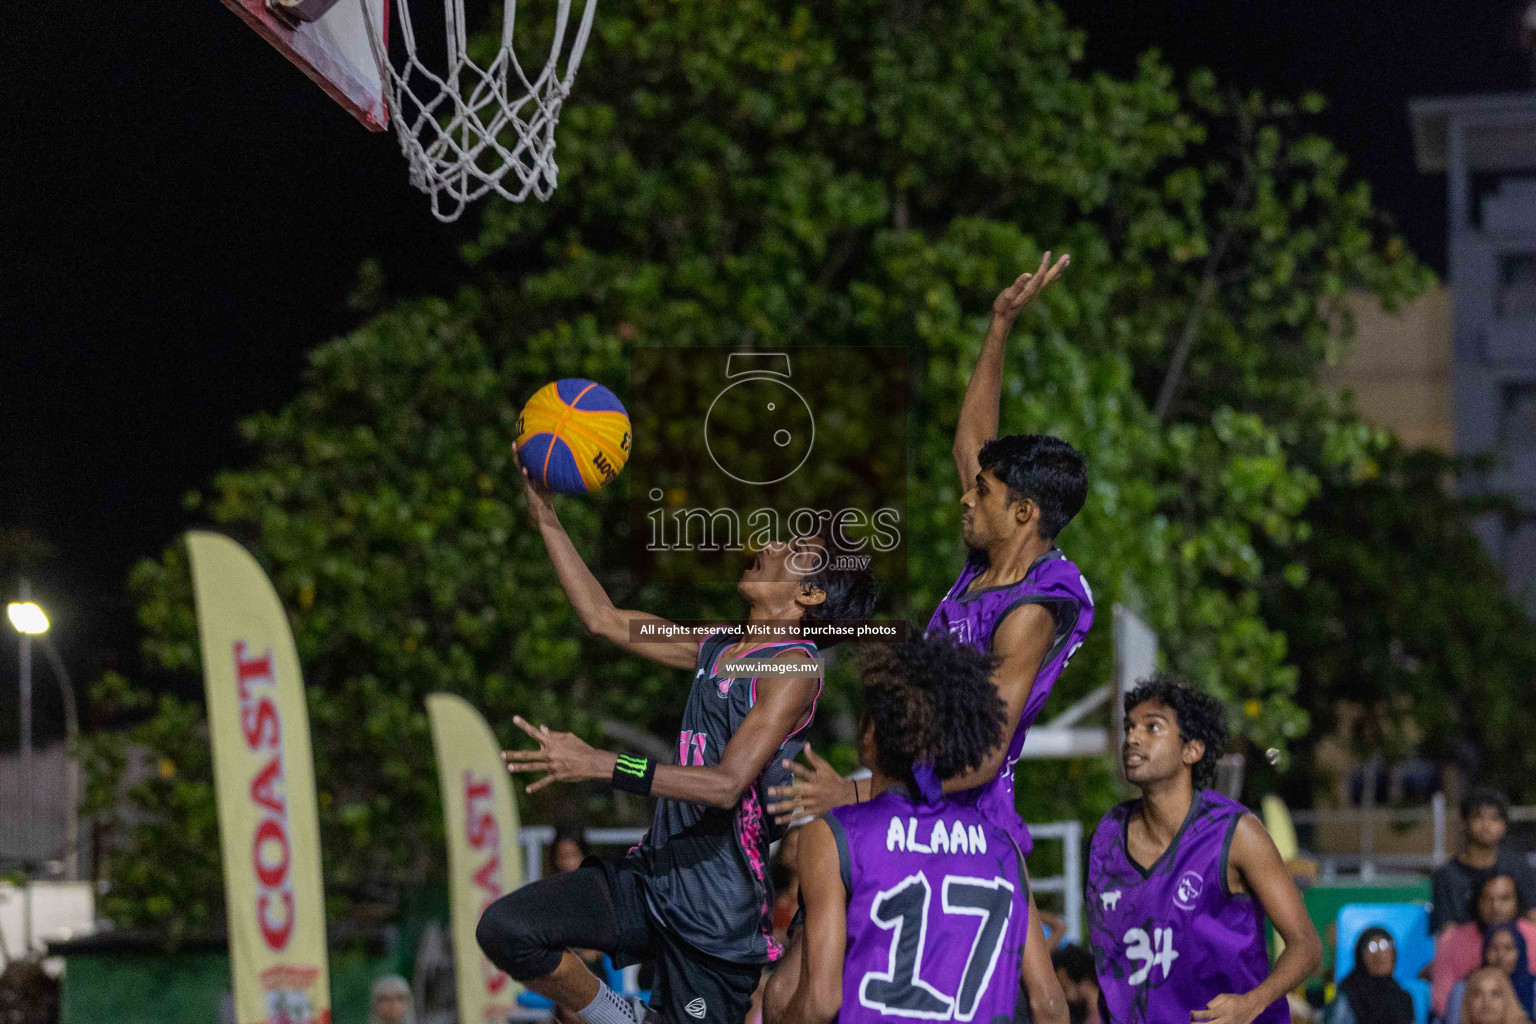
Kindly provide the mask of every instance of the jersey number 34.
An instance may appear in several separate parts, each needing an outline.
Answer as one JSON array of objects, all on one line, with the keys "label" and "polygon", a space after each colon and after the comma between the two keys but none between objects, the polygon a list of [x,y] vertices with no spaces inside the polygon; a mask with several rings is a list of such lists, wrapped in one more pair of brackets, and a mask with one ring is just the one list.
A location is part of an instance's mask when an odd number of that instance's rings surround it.
[{"label": "jersey number 34", "polygon": [[[951,996],[939,991],[922,979],[922,959],[928,933],[931,890],[925,874],[916,873],[876,896],[870,911],[871,920],[880,928],[893,932],[887,972],[866,972],[858,988],[861,1005],[891,1016],[931,1020],[971,1021],[994,973],[1014,903],[1015,887],[1002,878],[987,879],[949,875],[942,880],[942,913],[976,916],[980,919],[957,993]],[[953,941],[953,928],[941,929],[940,942]]]}]

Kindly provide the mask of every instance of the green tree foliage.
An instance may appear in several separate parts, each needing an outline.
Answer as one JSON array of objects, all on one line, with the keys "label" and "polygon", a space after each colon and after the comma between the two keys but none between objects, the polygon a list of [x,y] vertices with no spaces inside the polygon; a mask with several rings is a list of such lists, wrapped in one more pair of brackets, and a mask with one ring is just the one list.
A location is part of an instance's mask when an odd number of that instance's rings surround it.
[{"label": "green tree foliage", "polygon": [[[1365,476],[1325,475],[1322,493],[1309,508],[1310,537],[1292,554],[1310,570],[1306,587],[1267,586],[1263,610],[1272,621],[1285,622],[1295,664],[1301,668],[1297,699],[1312,709],[1322,731],[1333,731],[1337,711],[1346,701],[1354,710],[1353,735],[1358,750],[1397,760],[1417,750],[1443,762],[1459,762],[1472,777],[1515,793],[1529,793],[1536,760],[1528,740],[1527,711],[1536,699],[1536,637],[1523,602],[1508,594],[1506,582],[1469,526],[1474,515],[1500,515],[1497,504],[1459,499],[1447,486],[1457,466],[1449,459],[1430,451],[1409,451],[1390,441],[1382,444]],[[1296,750],[1299,768],[1307,769],[1313,751],[1308,747]]]},{"label": "green tree foliage", "polygon": [[[1097,591],[1100,624],[1062,682],[1059,701],[1082,695],[1110,674],[1109,607],[1133,604],[1162,633],[1169,664],[1231,700],[1247,742],[1278,745],[1306,730],[1284,637],[1260,611],[1266,552],[1279,552],[1281,578],[1305,576],[1289,562],[1320,479],[1287,455],[1303,429],[1324,441],[1325,465],[1348,468],[1369,456],[1370,434],[1304,404],[1307,376],[1328,348],[1334,301],[1345,288],[1371,288],[1390,304],[1422,287],[1425,273],[1377,223],[1365,188],[1347,183],[1342,159],[1292,105],[1224,93],[1205,75],[1184,86],[1151,54],[1127,80],[1082,69],[1083,42],[1052,3],[856,0],[790,6],[758,0],[616,0],[605,5],[558,139],[563,184],[549,205],[486,205],[457,296],[399,301],[315,352],[298,398],[246,423],[252,464],[217,476],[195,513],[248,544],[267,567],[292,619],[309,686],[328,890],[338,905],[385,897],[440,873],[443,847],[422,695],[441,688],[466,695],[503,734],[512,710],[597,735],[609,718],[671,736],[687,678],[592,645],[559,595],[520,508],[507,453],[519,401],[548,379],[576,374],[623,386],[626,346],[901,345],[913,354],[907,611],[922,620],[962,562],[951,432],[993,295],[1048,248],[1074,254],[1069,276],[1020,321],[1010,347],[1002,428],[1057,433],[1085,450],[1093,472],[1088,506],[1061,539]],[[195,702],[166,697],[131,735],[170,765],[132,793],[140,814],[112,859],[107,912],[127,923],[201,927],[218,914],[212,835],[211,791]],[[619,601],[681,617],[729,612],[732,588],[672,588],[624,580],[624,477],[607,494],[561,505],[568,527]],[[173,548],[133,573],[151,667],[194,680],[198,661],[183,551]],[[1020,801],[1029,815],[1096,815],[1111,796],[1107,769],[1033,765]],[[105,802],[113,781],[108,748],[94,793]],[[831,705],[848,706],[850,681],[842,677]]]}]

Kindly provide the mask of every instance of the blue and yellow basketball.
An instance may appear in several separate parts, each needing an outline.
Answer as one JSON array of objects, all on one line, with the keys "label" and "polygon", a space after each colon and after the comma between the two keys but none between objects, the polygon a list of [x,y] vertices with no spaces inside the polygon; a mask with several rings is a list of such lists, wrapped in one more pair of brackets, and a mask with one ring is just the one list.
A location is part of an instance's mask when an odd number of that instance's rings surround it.
[{"label": "blue and yellow basketball", "polygon": [[624,406],[608,388],[589,380],[570,378],[546,384],[529,399],[519,416],[517,446],[520,460],[534,481],[550,491],[565,494],[582,494],[594,492],[615,478],[628,460],[631,444],[631,425]]}]

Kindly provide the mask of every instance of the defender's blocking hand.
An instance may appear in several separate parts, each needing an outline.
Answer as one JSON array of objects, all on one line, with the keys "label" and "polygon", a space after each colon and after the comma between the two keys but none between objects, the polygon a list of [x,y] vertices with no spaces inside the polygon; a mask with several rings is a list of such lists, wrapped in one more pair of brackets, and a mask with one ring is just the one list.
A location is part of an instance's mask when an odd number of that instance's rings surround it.
[{"label": "defender's blocking hand", "polygon": [[1052,265],[1051,261],[1052,253],[1046,250],[1037,271],[1021,274],[1013,284],[1000,293],[994,302],[993,316],[1011,323],[1034,298],[1063,272],[1070,263],[1070,254],[1065,254]]},{"label": "defender's blocking hand", "polygon": [[803,749],[808,767],[787,759],[780,762],[796,776],[791,785],[768,787],[769,802],[765,811],[773,816],[776,824],[785,824],[805,816],[819,816],[834,807],[855,803],[858,799],[855,783],[840,776],[830,763],[815,754],[808,742]]}]

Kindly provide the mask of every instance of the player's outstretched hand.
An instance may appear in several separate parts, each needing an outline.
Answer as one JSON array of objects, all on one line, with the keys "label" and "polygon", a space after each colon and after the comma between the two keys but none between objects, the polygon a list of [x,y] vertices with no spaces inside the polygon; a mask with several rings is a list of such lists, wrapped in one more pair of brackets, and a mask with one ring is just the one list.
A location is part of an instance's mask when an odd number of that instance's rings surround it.
[{"label": "player's outstretched hand", "polygon": [[1047,250],[1043,255],[1039,268],[1034,272],[1027,272],[1020,275],[1013,284],[1000,293],[994,302],[993,316],[1011,323],[1020,313],[1044,288],[1058,277],[1070,263],[1070,254],[1065,254],[1052,265],[1051,261],[1052,253]]},{"label": "player's outstretched hand", "polygon": [[514,716],[514,724],[539,743],[539,749],[528,751],[504,751],[501,756],[509,772],[543,772],[547,773],[525,788],[527,793],[533,793],[554,782],[570,782],[604,778],[612,773],[611,763],[606,773],[602,768],[603,753],[571,733],[551,731],[547,726],[533,726],[519,716]]},{"label": "player's outstretched hand", "polygon": [[524,496],[527,502],[530,514],[537,523],[559,523],[558,517],[554,509],[549,492],[538,486],[533,480],[527,468],[522,465],[516,443],[512,447],[513,462],[520,476]]},{"label": "player's outstretched hand", "polygon": [[787,759],[781,763],[796,776],[791,785],[769,787],[767,813],[773,816],[776,824],[785,824],[806,816],[819,816],[834,807],[858,802],[857,791],[853,782],[840,776],[829,762],[815,754],[808,742],[803,749],[808,767]]},{"label": "player's outstretched hand", "polygon": [[1195,1024],[1250,1024],[1264,1007],[1254,1007],[1248,995],[1221,994],[1212,999],[1204,1010],[1195,1010],[1191,1012],[1191,1021]]}]

